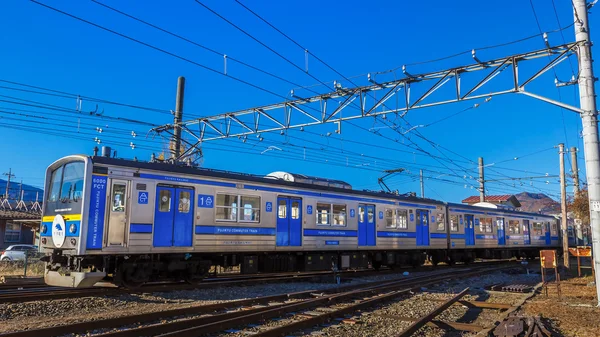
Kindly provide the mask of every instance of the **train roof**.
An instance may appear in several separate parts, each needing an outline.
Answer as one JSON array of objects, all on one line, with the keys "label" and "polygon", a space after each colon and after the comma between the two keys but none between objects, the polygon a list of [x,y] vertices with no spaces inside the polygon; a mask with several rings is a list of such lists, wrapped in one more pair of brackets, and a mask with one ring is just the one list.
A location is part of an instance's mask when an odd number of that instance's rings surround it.
[{"label": "train roof", "polygon": [[194,167],[160,162],[149,162],[137,161],[120,158],[115,158],[100,156],[91,156],[92,163],[110,165],[149,170],[193,175],[207,177],[237,180],[242,180],[272,185],[293,187],[348,194],[411,202],[418,202],[437,205],[448,205],[449,208],[457,208],[482,212],[509,213],[533,216],[544,217],[554,217],[550,215],[502,209],[494,209],[457,203],[448,203],[433,199],[411,196],[399,195],[379,191],[359,190],[313,184],[302,182],[295,182],[250,174],[220,170]]},{"label": "train roof", "polygon": [[153,163],[119,158],[113,158],[101,156],[90,156],[91,159],[94,164],[99,164],[119,166],[141,169],[193,175],[207,177],[237,180],[242,180],[272,185],[293,187],[348,194],[367,196],[385,199],[393,199],[403,201],[428,203],[438,205],[445,205],[445,203],[434,199],[422,198],[411,196],[406,196],[383,192],[363,190],[358,190],[299,182],[293,182],[280,179],[267,178],[262,176],[228,171],[187,166],[158,162]]}]

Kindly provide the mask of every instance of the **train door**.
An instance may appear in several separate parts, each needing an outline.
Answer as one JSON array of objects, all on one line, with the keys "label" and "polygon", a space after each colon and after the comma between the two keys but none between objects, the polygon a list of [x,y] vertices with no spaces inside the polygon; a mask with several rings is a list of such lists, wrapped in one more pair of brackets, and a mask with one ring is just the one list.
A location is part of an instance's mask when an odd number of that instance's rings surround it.
[{"label": "train door", "polygon": [[523,220],[523,230],[524,244],[531,244],[530,233],[530,229],[529,220]]},{"label": "train door", "polygon": [[425,210],[416,210],[416,246],[429,246],[430,242],[429,237],[429,212]]},{"label": "train door", "polygon": [[545,240],[546,245],[551,245],[551,234],[550,223],[548,222],[546,222],[545,227]]},{"label": "train door", "polygon": [[359,204],[358,211],[359,215],[358,224],[358,246],[376,246],[376,236],[375,213],[375,205],[369,205]]},{"label": "train door", "polygon": [[164,186],[157,186],[157,196],[155,209],[154,230],[153,245],[156,247],[169,247],[173,246],[186,247],[192,246],[193,232],[193,218],[194,193],[193,189],[188,188]]},{"label": "train door", "polygon": [[126,180],[121,180],[111,179],[110,188],[111,188],[110,197],[108,226],[106,243],[106,247],[125,247],[127,242],[127,237],[129,201],[129,190],[130,182]]},{"label": "train door", "polygon": [[465,245],[468,246],[473,246],[475,245],[474,224],[474,216],[472,215],[465,215]]},{"label": "train door", "polygon": [[302,207],[302,200],[300,199],[279,196],[277,200],[277,206],[276,241],[277,246],[302,246],[302,217],[301,213]]},{"label": "train door", "polygon": [[506,244],[505,231],[505,227],[504,218],[497,218],[497,229],[498,241],[498,245],[504,245]]}]

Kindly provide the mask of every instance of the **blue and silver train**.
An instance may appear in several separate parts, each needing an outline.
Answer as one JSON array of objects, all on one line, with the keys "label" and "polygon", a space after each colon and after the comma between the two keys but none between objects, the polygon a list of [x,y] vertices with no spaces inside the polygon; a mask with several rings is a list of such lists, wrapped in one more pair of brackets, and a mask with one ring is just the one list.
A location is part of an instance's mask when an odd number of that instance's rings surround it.
[{"label": "blue and silver train", "polygon": [[477,207],[386,193],[354,190],[344,182],[277,172],[264,177],[155,162],[144,162],[100,156],[73,155],[59,159],[47,168],[40,248],[46,255],[45,283],[56,286],[85,287],[102,280],[133,287],[150,281],[174,279],[198,282],[207,275],[212,266],[239,266],[242,273],[325,270],[407,265],[419,266],[428,258],[433,263],[469,262],[476,258],[536,257],[540,249],[560,246],[557,218],[549,216],[494,208]]}]

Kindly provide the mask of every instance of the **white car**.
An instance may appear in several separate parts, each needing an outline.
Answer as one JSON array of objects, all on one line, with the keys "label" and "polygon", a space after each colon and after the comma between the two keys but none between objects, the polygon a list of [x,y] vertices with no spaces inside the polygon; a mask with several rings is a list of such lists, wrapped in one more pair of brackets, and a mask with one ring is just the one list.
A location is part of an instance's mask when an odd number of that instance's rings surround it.
[{"label": "white car", "polygon": [[34,254],[38,251],[38,247],[34,245],[28,245],[23,244],[19,245],[12,245],[7,248],[2,253],[0,257],[0,261],[24,261],[25,259],[26,253]]}]

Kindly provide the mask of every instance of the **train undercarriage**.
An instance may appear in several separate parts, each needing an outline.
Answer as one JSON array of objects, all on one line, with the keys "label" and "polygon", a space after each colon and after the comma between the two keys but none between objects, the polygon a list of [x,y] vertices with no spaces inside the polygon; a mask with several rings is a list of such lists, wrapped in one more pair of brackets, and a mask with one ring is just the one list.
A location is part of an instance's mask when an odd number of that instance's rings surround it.
[{"label": "train undercarriage", "polygon": [[482,249],[440,250],[325,252],[283,253],[244,253],[226,254],[220,253],[198,254],[188,253],[164,254],[76,256],[64,255],[59,251],[43,258],[46,262],[46,284],[70,287],[88,287],[99,281],[107,281],[123,287],[136,288],[148,282],[172,280],[183,280],[192,284],[200,282],[217,266],[226,268],[238,267],[241,274],[359,269],[378,269],[385,267],[421,266],[427,261],[434,265],[441,263],[453,264],[457,262],[469,263],[477,259],[532,259],[539,255],[539,248],[522,248],[518,249]]}]

